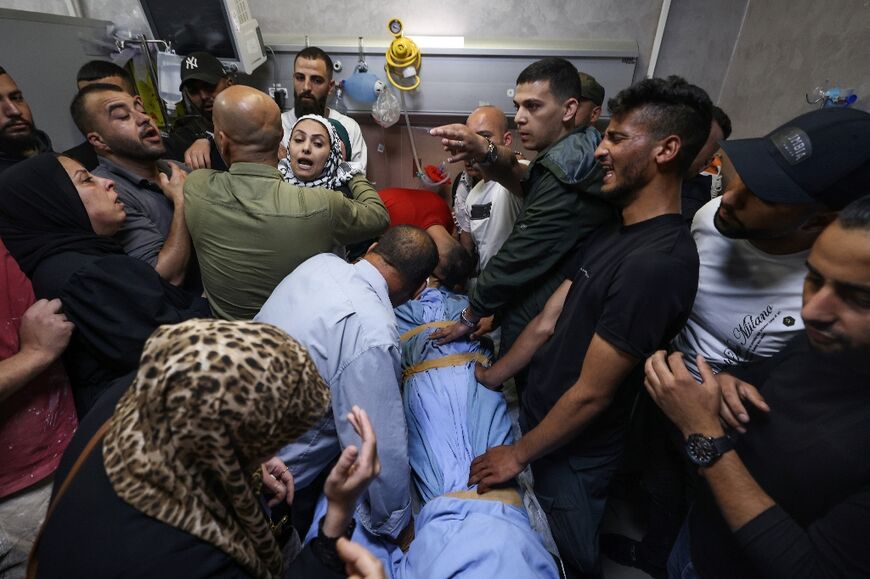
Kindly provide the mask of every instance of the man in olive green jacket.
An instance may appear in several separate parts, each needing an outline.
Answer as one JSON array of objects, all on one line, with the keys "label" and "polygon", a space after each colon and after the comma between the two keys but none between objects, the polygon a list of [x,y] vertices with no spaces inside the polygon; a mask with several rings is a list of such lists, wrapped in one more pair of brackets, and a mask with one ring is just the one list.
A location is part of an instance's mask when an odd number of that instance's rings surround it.
[{"label": "man in olive green jacket", "polygon": [[304,261],[317,254],[332,251],[334,247],[378,237],[389,225],[388,214],[376,191],[363,176],[355,176],[349,184],[353,199],[348,199],[341,192],[320,188],[303,188],[284,182],[277,168],[279,143],[283,134],[279,108],[267,95],[250,87],[232,86],[219,94],[214,105],[215,141],[222,156],[230,167],[229,172],[198,170],[189,175],[184,187],[186,220],[201,267],[203,283],[213,314],[224,319],[252,319],[280,281]]},{"label": "man in olive green jacket", "polygon": [[546,58],[527,67],[518,77],[514,101],[517,108],[515,120],[520,139],[525,147],[540,153],[524,173],[511,150],[472,132],[463,125],[452,125],[433,129],[432,134],[442,137],[442,143],[453,155],[452,160],[471,160],[510,190],[524,198],[521,212],[507,240],[487,264],[469,295],[469,306],[456,324],[433,333],[433,338],[445,343],[480,330],[480,319],[495,314],[501,318],[501,352],[506,352],[527,323],[538,314],[561,281],[560,265],[589,234],[602,224],[616,217],[615,210],[603,201],[586,193],[599,190],[603,173],[594,158],[594,152],[602,136],[592,127],[574,128],[574,118],[581,92],[581,82],[575,67],[561,58]]}]

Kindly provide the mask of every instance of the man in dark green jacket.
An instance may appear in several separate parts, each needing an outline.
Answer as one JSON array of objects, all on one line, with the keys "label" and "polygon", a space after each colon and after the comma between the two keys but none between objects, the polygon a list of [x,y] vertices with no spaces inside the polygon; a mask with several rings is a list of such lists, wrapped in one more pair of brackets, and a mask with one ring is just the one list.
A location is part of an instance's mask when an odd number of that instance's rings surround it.
[{"label": "man in dark green jacket", "polygon": [[595,228],[616,217],[615,211],[603,201],[587,194],[600,190],[602,174],[593,154],[601,138],[598,132],[589,127],[575,128],[574,119],[581,93],[581,83],[576,67],[562,58],[546,58],[530,65],[519,75],[514,100],[516,108],[515,121],[523,147],[540,153],[525,172],[511,150],[473,132],[464,125],[450,125],[433,129],[431,135],[442,137],[442,144],[452,154],[451,161],[471,160],[501,184],[524,199],[521,212],[508,239],[487,264],[469,295],[470,306],[464,310],[459,322],[432,334],[434,338],[446,343],[477,332],[482,318],[498,313],[501,320],[501,351],[506,352],[528,322],[538,314],[561,281],[560,264]]}]

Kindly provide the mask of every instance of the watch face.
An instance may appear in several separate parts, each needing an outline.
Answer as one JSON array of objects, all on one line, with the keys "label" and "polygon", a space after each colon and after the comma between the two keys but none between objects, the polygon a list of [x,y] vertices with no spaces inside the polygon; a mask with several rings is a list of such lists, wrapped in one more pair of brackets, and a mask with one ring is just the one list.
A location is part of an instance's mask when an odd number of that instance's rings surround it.
[{"label": "watch face", "polygon": [[712,438],[697,434],[692,434],[687,438],[686,445],[686,452],[690,460],[695,464],[699,466],[708,466],[721,455],[714,445]]}]

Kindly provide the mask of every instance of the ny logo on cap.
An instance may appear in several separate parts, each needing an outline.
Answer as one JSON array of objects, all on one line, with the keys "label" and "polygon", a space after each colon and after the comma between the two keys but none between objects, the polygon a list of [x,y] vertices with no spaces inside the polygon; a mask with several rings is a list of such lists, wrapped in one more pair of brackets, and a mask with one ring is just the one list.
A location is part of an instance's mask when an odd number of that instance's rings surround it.
[{"label": "ny logo on cap", "polygon": [[189,56],[185,61],[185,67],[188,69],[193,69],[198,68],[197,60],[196,57]]}]

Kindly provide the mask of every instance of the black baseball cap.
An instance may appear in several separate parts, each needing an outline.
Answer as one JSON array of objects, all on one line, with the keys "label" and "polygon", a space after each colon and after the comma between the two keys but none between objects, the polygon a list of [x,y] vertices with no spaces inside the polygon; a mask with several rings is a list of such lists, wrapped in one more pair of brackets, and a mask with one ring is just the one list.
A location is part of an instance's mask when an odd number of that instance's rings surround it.
[{"label": "black baseball cap", "polygon": [[180,90],[184,87],[185,82],[189,80],[200,80],[213,85],[218,84],[221,79],[226,77],[227,73],[218,59],[210,53],[203,51],[191,53],[183,58],[181,65],[181,81]]},{"label": "black baseball cap", "polygon": [[720,142],[744,184],[755,195],[766,202],[791,204],[819,202],[833,209],[840,209],[852,201],[870,193],[870,113],[850,108],[823,108],[798,116],[762,138],[743,139]]}]

